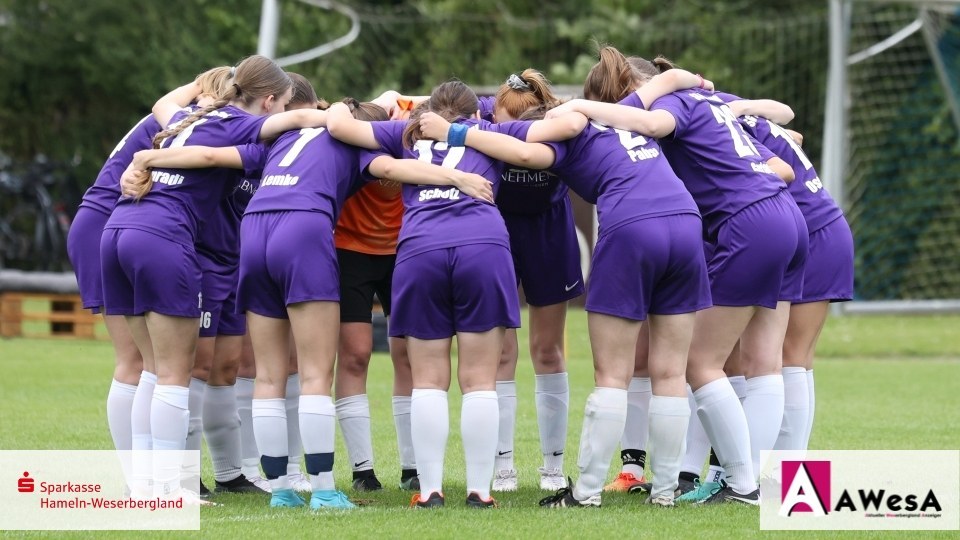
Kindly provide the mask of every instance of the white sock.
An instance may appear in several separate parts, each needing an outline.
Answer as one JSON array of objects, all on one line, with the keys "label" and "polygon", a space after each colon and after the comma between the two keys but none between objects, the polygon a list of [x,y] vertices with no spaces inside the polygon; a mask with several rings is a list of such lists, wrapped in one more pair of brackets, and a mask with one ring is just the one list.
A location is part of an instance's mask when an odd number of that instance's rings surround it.
[{"label": "white sock", "polygon": [[464,394],[462,398],[461,421],[461,434],[465,456],[467,493],[476,492],[484,501],[490,497],[490,486],[494,471],[494,453],[496,449],[498,424],[496,420],[499,406],[497,391],[475,391]]},{"label": "white sock", "polygon": [[226,482],[237,478],[241,473],[240,419],[237,410],[236,386],[209,386],[205,388],[203,412],[203,428],[214,471],[215,480],[219,482]]},{"label": "white sock", "polygon": [[252,400],[254,385],[254,379],[237,377],[236,382],[237,412],[240,420],[241,472],[246,477],[260,476],[260,454],[254,434],[252,416]]},{"label": "white sock", "polygon": [[747,395],[742,404],[750,435],[753,470],[755,475],[762,471],[761,451],[769,451],[773,449],[780,431],[784,413],[784,384],[782,374],[754,377],[747,380]]},{"label": "white sock", "polygon": [[408,470],[417,468],[414,453],[411,432],[411,422],[410,418],[411,408],[411,400],[410,396],[393,396],[392,401],[392,406],[397,437],[401,469]]},{"label": "white sock", "polygon": [[784,387],[784,413],[778,437],[775,444],[774,449],[781,450],[803,450],[803,441],[808,423],[809,403],[809,392],[807,386],[807,380],[806,369],[802,367],[784,367],[782,371]]},{"label": "white sock", "polygon": [[132,485],[132,456],[129,452],[132,448],[132,431],[131,416],[134,399],[136,394],[137,386],[123,383],[113,379],[107,398],[107,417],[109,430],[116,450],[120,451],[119,455],[125,480],[128,486]]},{"label": "white sock", "polygon": [[578,500],[584,500],[601,492],[609,470],[611,460],[623,431],[626,419],[628,395],[627,390],[602,387],[596,387],[587,400],[579,449],[578,464],[581,473],[573,489],[573,495]]},{"label": "white sock", "polygon": [[336,413],[351,463],[353,471],[372,470],[374,466],[371,431],[370,408],[367,394],[361,394],[339,399],[335,402]]},{"label": "white sock", "polygon": [[288,449],[286,406],[284,397],[271,399],[252,399],[252,424],[257,446],[262,453],[262,461],[264,465],[264,474],[270,482],[272,491],[290,489],[286,468]]},{"label": "white sock", "polygon": [[150,413],[153,395],[157,381],[157,375],[143,370],[136,390],[131,408],[131,446],[133,450],[151,450],[152,442],[150,422]]},{"label": "white sock", "polygon": [[569,403],[569,385],[567,372],[553,374],[535,375],[535,399],[544,469],[563,469],[565,447],[568,425]]},{"label": "white sock", "polygon": [[807,379],[807,384],[809,396],[808,403],[808,416],[807,425],[802,443],[803,444],[802,448],[805,450],[809,448],[809,441],[812,434],[812,430],[814,421],[815,405],[814,373],[812,369],[806,371]]},{"label": "white sock", "polygon": [[746,377],[742,375],[728,377],[728,381],[736,394],[738,398],[742,403],[746,396],[747,392],[747,384]]},{"label": "white sock", "polygon": [[[620,446],[622,450],[647,450],[648,432],[648,421],[652,392],[651,381],[649,377],[633,377],[628,387],[628,400],[626,422],[623,435],[620,440]],[[633,474],[637,478],[641,478],[644,474],[643,468],[638,463],[624,463],[621,472]]]},{"label": "white sock", "polygon": [[733,490],[741,494],[750,494],[757,488],[752,466],[750,436],[743,408],[727,378],[720,378],[705,385],[694,392],[699,417],[721,464],[724,468],[728,483]]},{"label": "white sock", "polygon": [[723,467],[715,465],[709,465],[707,474],[705,482],[711,482],[718,483],[725,478],[725,473]]},{"label": "white sock", "polygon": [[131,406],[131,444],[132,454],[131,489],[136,489],[141,495],[145,495],[153,475],[151,451],[153,447],[150,425],[151,405],[157,378],[155,374],[143,370]]},{"label": "white sock", "polygon": [[704,464],[709,454],[711,446],[710,440],[697,413],[697,404],[692,390],[688,385],[688,402],[691,412],[686,435],[686,451],[681,464],[681,471],[691,473],[700,477],[703,470]]},{"label": "white sock", "polygon": [[[189,388],[175,385],[156,385],[151,406],[151,427],[153,450],[166,450],[181,451],[185,450],[187,432],[189,420]],[[180,486],[181,454],[174,452],[154,452],[153,468],[154,494],[160,496],[176,492]]]},{"label": "white sock", "polygon": [[690,414],[690,407],[687,397],[673,397],[652,395],[649,404],[649,445],[650,467],[653,478],[650,496],[655,498],[664,495],[673,497],[677,488],[681,462],[685,454],[685,440]]},{"label": "white sock", "polygon": [[509,470],[514,468],[514,459],[513,450],[517,403],[516,385],[515,381],[496,381],[496,392],[498,400],[499,419],[498,442],[495,451],[495,470]]},{"label": "white sock", "polygon": [[301,395],[299,399],[299,419],[303,448],[306,460],[307,470],[313,490],[331,490],[335,489],[333,474],[333,459],[335,443],[336,410],[331,396],[315,395]]},{"label": "white sock", "polygon": [[[202,447],[203,426],[202,423],[203,399],[206,385],[206,382],[196,378],[191,377],[189,384],[188,412],[189,412],[188,426],[185,449],[193,451],[201,451]],[[199,461],[196,461],[193,468],[185,466],[184,470],[185,476],[200,476]]]},{"label": "white sock", "polygon": [[287,469],[288,474],[296,474],[302,472],[301,465],[304,453],[301,436],[300,421],[298,411],[301,393],[300,387],[299,374],[288,375],[286,386],[285,402],[287,418],[288,454],[289,459]]},{"label": "white sock", "polygon": [[115,448],[122,451],[132,449],[132,434],[131,413],[137,389],[136,385],[125,384],[113,379],[107,397],[107,415],[108,425]]},{"label": "white sock", "polygon": [[415,389],[411,393],[411,431],[421,489],[421,500],[426,499],[433,492],[442,492],[442,481],[445,449],[449,432],[449,416],[447,391],[432,389]]}]

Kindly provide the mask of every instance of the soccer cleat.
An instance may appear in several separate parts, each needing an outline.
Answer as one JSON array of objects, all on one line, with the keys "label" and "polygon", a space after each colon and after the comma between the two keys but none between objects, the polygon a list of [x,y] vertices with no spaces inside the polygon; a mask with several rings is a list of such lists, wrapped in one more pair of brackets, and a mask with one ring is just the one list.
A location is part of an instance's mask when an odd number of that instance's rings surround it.
[{"label": "soccer cleat", "polygon": [[577,500],[573,495],[572,482],[568,478],[568,486],[558,490],[555,494],[544,498],[539,501],[539,506],[550,508],[579,507],[601,507],[601,498],[599,494],[592,496],[585,500],[581,501]]},{"label": "soccer cleat", "polygon": [[245,476],[248,481],[249,481],[263,491],[267,493],[271,493],[271,487],[269,481],[262,477],[258,475],[253,475],[251,476]]},{"label": "soccer cleat", "polygon": [[183,488],[181,488],[167,495],[162,496],[161,498],[169,500],[175,500],[180,499],[184,505],[191,506],[219,506],[218,504],[205,498],[196,492]]},{"label": "soccer cleat", "polygon": [[369,469],[370,470],[358,471],[353,472],[353,488],[358,491],[377,491],[383,489],[382,485],[378,479],[377,479],[373,470]]},{"label": "soccer cleat", "polygon": [[293,490],[303,493],[312,492],[312,486],[308,478],[300,472],[287,475],[289,479],[289,484]]},{"label": "soccer cleat", "polygon": [[645,478],[643,477],[638,478],[631,473],[621,472],[611,483],[604,487],[604,491],[615,492],[626,492],[631,491],[645,482]]},{"label": "soccer cleat", "polygon": [[414,491],[419,491],[420,487],[419,478],[415,469],[404,469],[401,474],[401,477],[399,487],[401,490]]},{"label": "soccer cleat", "polygon": [[265,491],[259,486],[251,481],[241,474],[234,479],[224,482],[217,481],[214,490],[215,493],[259,493],[257,494],[269,493],[269,491]]},{"label": "soccer cleat", "polygon": [[540,489],[548,491],[555,491],[567,487],[567,481],[561,469],[549,469],[542,467],[538,469],[540,474]]},{"label": "soccer cleat", "polygon": [[432,492],[426,500],[421,500],[420,493],[416,493],[411,497],[410,508],[438,508],[444,506],[444,497],[442,493],[438,492]]},{"label": "soccer cleat", "polygon": [[724,481],[720,482],[721,487],[705,499],[701,500],[696,504],[707,504],[736,503],[754,506],[759,506],[760,502],[760,494],[759,489],[755,489],[751,493],[745,494],[738,493],[731,488]]},{"label": "soccer cleat", "polygon": [[[695,482],[682,477],[678,479],[678,486],[677,490],[681,495],[695,489]],[[628,491],[631,493],[652,493],[652,483],[648,482],[644,482],[630,487]]]},{"label": "soccer cleat", "polygon": [[675,498],[668,495],[661,495],[656,497],[647,497],[645,503],[656,506],[667,507],[674,507]]},{"label": "soccer cleat", "polygon": [[492,485],[492,491],[501,492],[516,491],[518,488],[517,471],[513,469],[504,469],[496,472]]},{"label": "soccer cleat", "polygon": [[690,503],[698,503],[709,497],[722,488],[721,484],[714,482],[707,482],[703,483],[698,480],[694,480],[694,489],[686,492],[676,499],[677,502]]},{"label": "soccer cleat", "polygon": [[300,507],[306,504],[304,500],[297,492],[292,489],[284,489],[275,491],[271,494],[270,507],[280,508],[281,507]]},{"label": "soccer cleat", "polygon": [[209,498],[212,494],[211,492],[205,485],[201,480],[199,483],[199,497],[205,499]]},{"label": "soccer cleat", "polygon": [[312,492],[310,503],[311,510],[326,509],[352,509],[358,507],[350,501],[344,493],[338,490],[317,490]]},{"label": "soccer cleat", "polygon": [[470,492],[467,497],[465,503],[467,507],[472,508],[484,509],[485,508],[498,508],[499,506],[495,499],[491,497],[484,501],[477,492]]}]

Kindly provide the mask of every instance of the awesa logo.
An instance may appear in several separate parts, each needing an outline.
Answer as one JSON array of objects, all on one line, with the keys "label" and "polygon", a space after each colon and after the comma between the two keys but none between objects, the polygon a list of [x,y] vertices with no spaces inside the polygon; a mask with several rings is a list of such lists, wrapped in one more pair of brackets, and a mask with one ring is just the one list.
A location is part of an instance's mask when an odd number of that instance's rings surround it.
[{"label": "awesa logo", "polygon": [[816,516],[825,516],[829,513],[850,512],[942,512],[942,507],[933,490],[929,489],[921,501],[919,494],[903,494],[884,489],[874,490],[857,489],[852,496],[850,490],[844,489],[838,498],[836,504],[831,506],[831,461],[782,461],[780,517],[786,517],[798,514],[806,514]]}]

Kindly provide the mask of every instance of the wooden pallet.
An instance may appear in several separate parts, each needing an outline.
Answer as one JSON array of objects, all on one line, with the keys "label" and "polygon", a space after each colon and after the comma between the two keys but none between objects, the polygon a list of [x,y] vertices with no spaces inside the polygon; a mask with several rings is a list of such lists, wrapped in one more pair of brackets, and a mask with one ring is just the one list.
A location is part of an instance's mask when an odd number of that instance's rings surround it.
[{"label": "wooden pallet", "polygon": [[[80,296],[76,294],[5,292],[0,292],[0,337],[55,337],[89,339],[95,339],[95,325],[99,322],[100,317],[83,308]],[[37,331],[25,329],[25,322],[43,321],[44,331]]]}]

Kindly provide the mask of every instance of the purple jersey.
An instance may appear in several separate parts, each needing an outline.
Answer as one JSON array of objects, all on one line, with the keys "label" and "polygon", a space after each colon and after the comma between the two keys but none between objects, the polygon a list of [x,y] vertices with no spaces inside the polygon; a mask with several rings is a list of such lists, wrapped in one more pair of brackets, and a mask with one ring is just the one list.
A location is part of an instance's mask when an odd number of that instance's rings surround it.
[{"label": "purple jersey", "polygon": [[567,185],[585,200],[597,206],[599,230],[601,236],[625,224],[645,218],[686,213],[698,214],[696,204],[661,152],[656,140],[623,130],[615,129],[591,121],[579,135],[563,143],[550,143],[556,154],[555,163],[551,170],[557,172]]},{"label": "purple jersey", "polygon": [[[702,215],[707,238],[714,238],[719,226],[728,218],[753,203],[773,196],[786,189],[786,185],[767,165],[755,142],[747,135],[722,99],[708,91],[692,89],[672,93],[662,97],[653,103],[651,110],[661,110],[670,113],[676,121],[675,132],[659,141],[669,163],[683,181],[696,202]],[[635,105],[641,102],[634,92],[621,103]]]},{"label": "purple jersey", "polygon": [[202,225],[196,245],[197,252],[201,257],[201,265],[205,271],[213,270],[223,273],[235,270],[239,262],[240,241],[239,236],[240,221],[251,199],[257,190],[266,158],[268,147],[262,143],[253,143],[236,147],[241,156],[244,171],[236,171],[234,186],[230,193],[220,201],[214,213]]},{"label": "purple jersey", "polygon": [[[553,206],[561,203],[567,198],[568,188],[553,171],[528,169],[505,165],[501,183],[496,198],[496,203],[502,214],[536,215],[549,211]],[[532,121],[512,121],[498,124],[498,131],[524,141]]]},{"label": "purple jersey", "polygon": [[[217,205],[236,186],[238,171],[220,168],[192,169],[169,169],[157,168],[152,171],[153,184],[150,193],[138,203],[126,197],[119,201],[105,228],[110,229],[125,228],[142,230],[187,245],[195,245],[202,223],[214,213]],[[227,106],[207,114],[177,135],[164,141],[163,147],[194,146],[232,146],[257,142],[265,116],[255,116],[233,106]],[[190,111],[180,111],[173,120],[182,120]]]},{"label": "purple jersey", "polygon": [[[751,116],[741,116],[740,121],[747,132],[792,167],[796,179],[789,184],[788,190],[794,198],[803,215],[810,234],[818,230],[842,216],[842,211],[824,188],[813,165],[801,148],[783,128],[763,117]],[[734,94],[716,93],[727,103],[741,99]]]},{"label": "purple jersey", "polygon": [[788,190],[793,196],[805,219],[809,232],[817,231],[842,216],[842,211],[823,186],[814,167],[801,148],[782,127],[761,117],[751,116],[743,116],[740,120],[748,132],[792,167],[796,179],[789,184]]},{"label": "purple jersey", "polygon": [[134,154],[138,151],[152,148],[152,138],[162,129],[151,113],[141,119],[123,138],[113,150],[102,167],[94,183],[85,193],[79,206],[86,207],[108,214],[112,212],[120,196],[120,177],[133,158]]},{"label": "purple jersey", "polygon": [[[409,257],[432,250],[474,244],[495,243],[509,249],[508,233],[497,207],[463,194],[455,187],[403,184],[402,189],[404,215],[398,243],[397,264]],[[468,147],[449,147],[446,143],[427,140],[418,140],[412,149],[404,148],[401,137],[407,122],[383,121],[371,123],[377,141],[386,153],[396,158],[406,157],[481,175],[492,183],[494,194],[498,192],[504,168],[502,163]],[[505,128],[498,124],[470,119],[460,122],[471,127],[503,133],[518,129],[519,125]],[[364,168],[372,161],[372,153],[361,160]]]},{"label": "purple jersey", "polygon": [[368,178],[362,177],[359,157],[368,152],[333,139],[325,128],[308,128],[297,131],[288,131],[275,141],[270,151],[259,188],[246,209],[246,214],[280,211],[306,211],[325,213],[335,224],[346,198],[360,188]]}]

